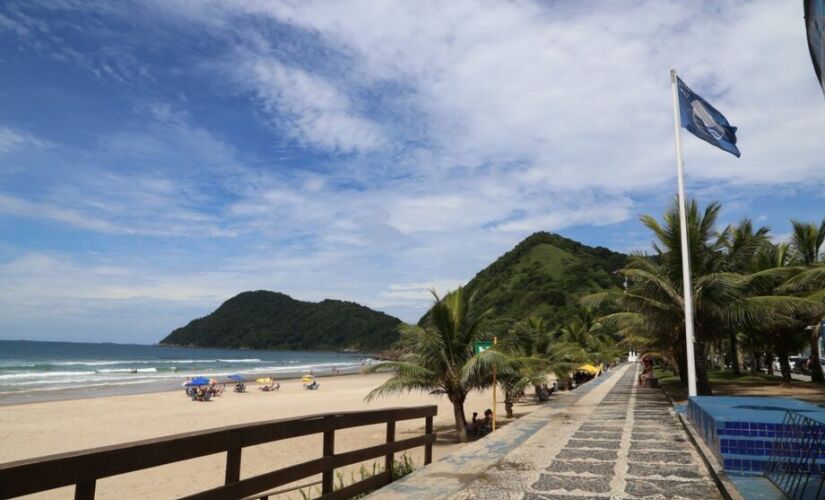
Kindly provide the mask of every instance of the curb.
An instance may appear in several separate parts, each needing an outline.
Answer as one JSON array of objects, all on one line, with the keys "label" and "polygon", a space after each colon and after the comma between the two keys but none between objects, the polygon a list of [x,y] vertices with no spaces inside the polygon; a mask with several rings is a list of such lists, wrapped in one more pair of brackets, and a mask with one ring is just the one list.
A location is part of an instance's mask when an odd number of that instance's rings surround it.
[{"label": "curb", "polygon": [[[702,461],[722,496],[726,500],[745,500],[731,481],[727,477],[722,466],[718,462],[712,452],[697,435],[693,426],[685,417],[677,411],[674,411],[694,448],[702,459]],[[664,389],[660,389],[671,405],[675,410],[675,403]]]},{"label": "curb", "polygon": [[446,498],[456,493],[497,465],[511,452],[522,444],[539,430],[554,421],[547,418],[559,409],[570,406],[612,377],[619,370],[612,370],[606,374],[590,381],[560,400],[551,401],[544,406],[493,433],[478,440],[467,444],[454,452],[413,473],[383,487],[368,495],[368,499],[415,500],[426,498]]}]

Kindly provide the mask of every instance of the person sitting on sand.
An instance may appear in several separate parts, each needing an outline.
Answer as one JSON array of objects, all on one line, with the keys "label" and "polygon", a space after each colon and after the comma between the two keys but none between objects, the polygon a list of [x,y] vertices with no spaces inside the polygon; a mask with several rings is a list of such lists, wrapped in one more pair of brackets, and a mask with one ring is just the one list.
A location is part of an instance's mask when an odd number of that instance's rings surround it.
[{"label": "person sitting on sand", "polygon": [[468,435],[474,436],[478,435],[479,430],[480,426],[480,423],[478,419],[478,413],[473,411],[471,423],[467,424],[466,427]]},{"label": "person sitting on sand", "polygon": [[480,422],[479,429],[480,427],[479,434],[481,435],[485,435],[492,432],[492,409],[487,409],[484,413],[484,419]]}]

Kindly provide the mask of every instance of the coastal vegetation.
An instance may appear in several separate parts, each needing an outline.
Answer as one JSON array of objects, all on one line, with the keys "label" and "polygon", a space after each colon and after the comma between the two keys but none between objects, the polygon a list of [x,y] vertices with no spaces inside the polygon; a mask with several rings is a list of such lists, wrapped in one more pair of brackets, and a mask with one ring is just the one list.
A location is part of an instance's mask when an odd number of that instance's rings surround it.
[{"label": "coastal vegetation", "polygon": [[[640,220],[654,235],[653,255],[639,253],[627,256],[601,248],[592,248],[556,235],[540,233],[533,234],[481,272],[465,286],[439,298],[416,326],[406,327],[399,344],[400,360],[374,365],[371,371],[392,370],[396,375],[370,393],[369,398],[415,390],[446,395],[453,404],[457,439],[467,440],[463,403],[469,391],[490,387],[495,367],[509,417],[514,403],[532,385],[536,394],[552,373],[563,388],[570,387],[571,375],[584,363],[614,362],[631,349],[661,359],[684,384],[687,378],[681,253],[678,208],[674,202],[666,211],[661,221],[646,214]],[[773,243],[768,227],[757,227],[747,218],[737,224],[719,227],[720,204],[715,202],[702,209],[692,200],[687,211],[694,305],[697,384],[699,394],[712,394],[712,375],[730,365],[734,377],[740,375],[745,360],[755,375],[763,358],[772,374],[772,359],[778,359],[783,383],[791,383],[790,355],[818,341],[822,328],[811,328],[825,317],[825,226],[793,221],[794,232],[788,243]],[[474,354],[473,343],[495,339],[499,342],[490,350]],[[821,380],[821,368],[813,349],[812,380]]]},{"label": "coastal vegetation", "polygon": [[346,350],[375,352],[386,349],[398,340],[400,320],[396,318],[355,303],[335,300],[325,300],[318,303],[299,301],[281,293],[260,290],[242,293],[228,300],[212,313],[173,331],[161,341],[161,345],[261,349],[314,350]]},{"label": "coastal vegetation", "polygon": [[[394,376],[368,394],[368,399],[411,391],[421,391],[446,396],[453,404],[456,435],[459,442],[467,439],[467,421],[464,410],[465,398],[470,391],[492,386],[494,369],[504,397],[505,410],[511,418],[514,402],[524,395],[526,388],[533,386],[537,395],[551,373],[560,381],[562,388],[570,388],[570,375],[582,364],[617,360],[621,354],[616,333],[595,320],[597,312],[580,306],[578,302],[583,295],[616,287],[618,282],[613,273],[626,262],[626,256],[603,248],[592,248],[560,236],[547,233],[536,233],[526,239],[476,276],[466,287],[461,287],[441,297],[433,291],[434,304],[415,326],[405,326],[398,345],[399,359],[373,365],[368,371],[393,371]],[[498,341],[490,350],[474,353],[474,343],[494,340]]]},{"label": "coastal vegetation", "polygon": [[[476,275],[466,286],[466,293],[473,295],[476,306],[481,311],[490,311],[490,318],[500,323],[520,321],[532,316],[541,317],[550,325],[558,325],[577,315],[579,311],[578,298],[589,293],[615,287],[621,284],[614,272],[625,265],[628,256],[600,247],[590,247],[556,234],[538,232],[529,236]],[[427,319],[428,313],[418,322],[421,326]]]},{"label": "coastal vegetation", "polygon": [[[825,233],[825,222],[819,227],[794,221],[794,235],[789,243],[772,243],[768,228],[755,228],[749,219],[742,220],[737,226],[717,227],[721,204],[711,203],[702,211],[693,200],[687,210],[689,245],[694,303],[697,393],[707,395],[712,393],[709,371],[729,364],[739,371],[741,346],[752,351],[751,366],[755,371],[762,353],[769,360],[778,357],[784,383],[791,382],[790,355],[800,350],[807,340],[813,345],[820,329],[814,327],[825,315],[825,265],[822,261],[820,250]],[[619,272],[627,281],[627,288],[603,291],[583,297],[582,304],[591,307],[612,307],[618,310],[599,319],[600,323],[616,328],[624,338],[623,344],[661,358],[679,374],[682,382],[686,381],[686,365],[683,294],[678,207],[675,203],[668,208],[661,223],[652,216],[642,216],[641,221],[654,234],[654,255],[633,255]],[[816,357],[812,365],[820,366]]]},{"label": "coastal vegetation", "polygon": [[412,326],[405,329],[406,342],[413,348],[401,361],[387,361],[372,366],[367,370],[371,372],[390,370],[395,372],[394,376],[368,394],[367,401],[379,397],[417,390],[436,395],[445,395],[453,405],[456,432],[459,441],[467,441],[466,418],[464,412],[464,401],[471,390],[490,386],[491,380],[487,375],[494,364],[505,373],[508,369],[505,356],[495,351],[488,351],[474,355],[474,344],[487,338],[486,323],[487,312],[479,312],[473,296],[467,294],[464,288],[460,287],[441,299],[434,290],[435,303],[424,326]]}]

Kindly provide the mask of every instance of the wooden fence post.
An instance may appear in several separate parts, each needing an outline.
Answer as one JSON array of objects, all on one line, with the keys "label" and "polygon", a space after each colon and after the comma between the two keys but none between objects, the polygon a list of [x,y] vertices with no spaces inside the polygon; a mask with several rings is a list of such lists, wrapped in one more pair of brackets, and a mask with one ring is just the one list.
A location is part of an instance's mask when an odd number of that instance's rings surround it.
[{"label": "wooden fence post", "polygon": [[242,449],[239,447],[231,448],[227,451],[227,458],[225,476],[225,484],[237,482],[240,480],[241,456]]},{"label": "wooden fence post", "polygon": [[[334,488],[334,469],[330,468],[331,469],[325,469],[322,474],[322,496],[333,492]],[[323,457],[332,457],[334,454],[334,430],[328,430],[323,433]],[[324,419],[332,421],[336,418],[333,414],[329,416],[325,416]]]},{"label": "wooden fence post", "polygon": [[95,496],[95,492],[96,482],[91,480],[90,482],[78,483],[75,488],[75,494],[74,496],[75,500],[93,500]]},{"label": "wooden fence post", "polygon": [[[388,453],[385,458],[385,471],[387,475],[387,481],[392,482],[393,478],[392,474],[393,474],[394,457],[394,453]],[[386,443],[393,443],[395,440],[395,427],[396,421],[387,421],[386,438]]]},{"label": "wooden fence post", "polygon": [[[432,461],[432,443],[425,444],[424,461],[424,465],[429,465]],[[425,434],[429,436],[433,434],[433,417],[428,415],[425,419]]]}]

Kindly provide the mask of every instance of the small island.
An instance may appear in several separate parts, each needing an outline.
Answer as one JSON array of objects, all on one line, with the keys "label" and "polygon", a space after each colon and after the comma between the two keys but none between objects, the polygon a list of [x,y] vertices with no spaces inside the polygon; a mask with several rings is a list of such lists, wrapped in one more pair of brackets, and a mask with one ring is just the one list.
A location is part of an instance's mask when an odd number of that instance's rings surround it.
[{"label": "small island", "polygon": [[159,344],[170,346],[234,348],[246,349],[318,350],[376,352],[389,348],[399,337],[400,319],[353,302],[327,299],[317,303],[296,300],[286,294],[270,291],[260,290],[243,292],[228,300],[213,312],[171,332]]}]

